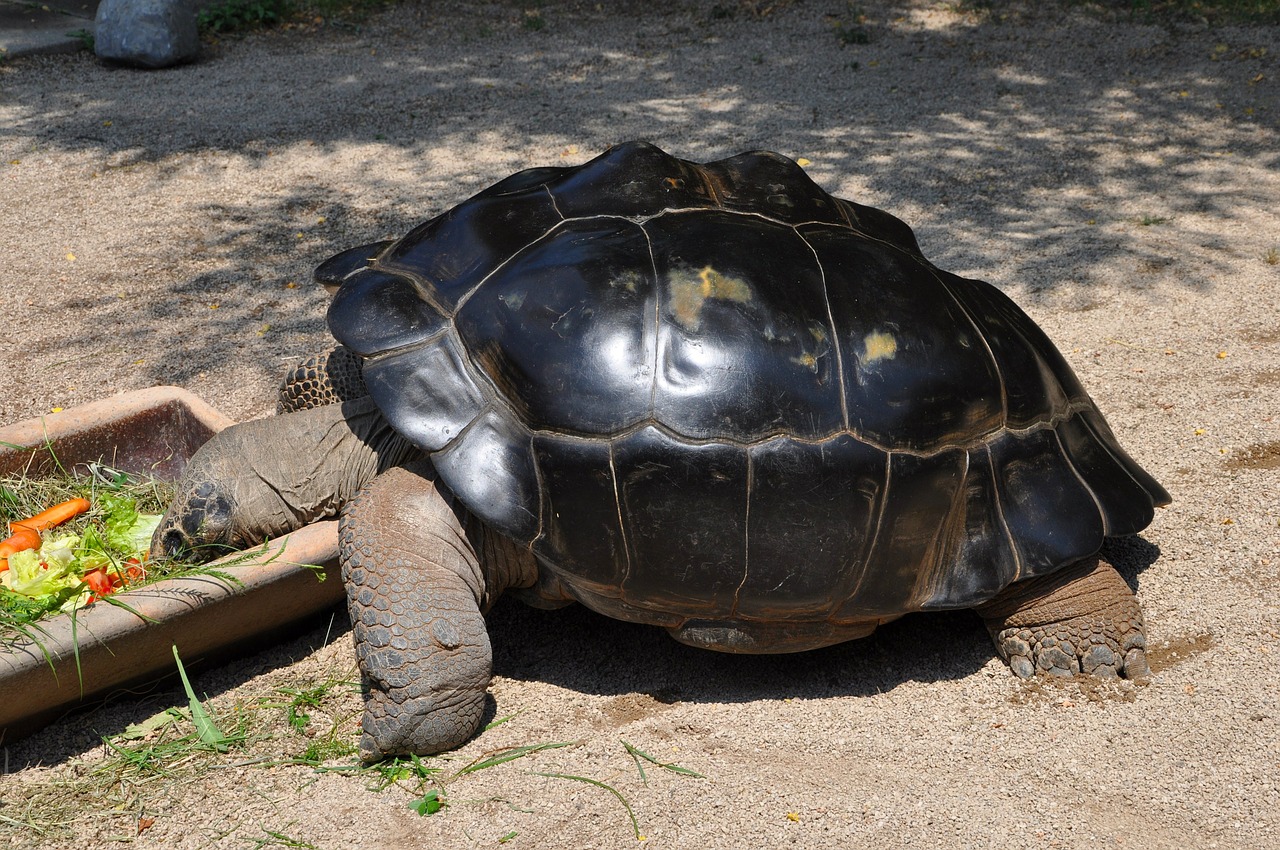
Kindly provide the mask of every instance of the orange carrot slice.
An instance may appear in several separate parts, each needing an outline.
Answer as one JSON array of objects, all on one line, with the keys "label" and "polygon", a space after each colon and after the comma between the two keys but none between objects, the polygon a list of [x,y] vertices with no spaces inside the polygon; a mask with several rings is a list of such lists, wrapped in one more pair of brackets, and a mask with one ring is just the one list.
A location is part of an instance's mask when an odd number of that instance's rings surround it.
[{"label": "orange carrot slice", "polygon": [[10,536],[0,542],[0,573],[8,569],[8,557],[16,552],[37,548],[41,545],[40,532],[63,523],[90,509],[90,500],[83,498],[73,498],[50,508],[30,518],[10,523]]},{"label": "orange carrot slice", "polygon": [[40,532],[61,524],[88,510],[91,506],[89,500],[84,498],[73,498],[50,508],[28,519],[11,523],[11,532],[14,526],[21,526]]}]

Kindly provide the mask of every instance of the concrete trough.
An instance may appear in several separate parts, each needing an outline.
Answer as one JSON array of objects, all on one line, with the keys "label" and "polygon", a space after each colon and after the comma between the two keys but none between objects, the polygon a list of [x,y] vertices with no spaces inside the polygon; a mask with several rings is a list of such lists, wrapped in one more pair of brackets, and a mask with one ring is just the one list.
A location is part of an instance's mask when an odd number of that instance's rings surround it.
[{"label": "concrete trough", "polygon": [[[7,743],[36,731],[69,711],[103,702],[115,694],[132,693],[175,672],[172,648],[176,644],[186,665],[193,667],[258,650],[297,631],[345,598],[337,567],[337,521],[329,520],[313,524],[252,551],[214,562],[236,582],[205,576],[162,581],[114,596],[138,613],[102,602],[42,621],[35,640],[20,638],[0,641],[0,743]],[[231,421],[194,395],[178,387],[152,387],[0,428],[0,475],[48,475],[59,467],[71,471],[97,461],[124,471],[175,481],[196,449]]]}]

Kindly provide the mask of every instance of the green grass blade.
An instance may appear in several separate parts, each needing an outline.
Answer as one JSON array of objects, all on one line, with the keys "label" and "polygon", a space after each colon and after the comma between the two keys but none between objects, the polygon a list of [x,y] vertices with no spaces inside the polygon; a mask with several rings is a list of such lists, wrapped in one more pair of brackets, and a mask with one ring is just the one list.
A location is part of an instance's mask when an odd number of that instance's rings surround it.
[{"label": "green grass blade", "polygon": [[586,777],[567,774],[534,772],[533,775],[581,782],[589,784],[605,789],[615,796],[621,803],[626,811],[631,822],[635,836],[637,840],[644,840],[634,813],[632,809],[622,794],[613,787],[603,782]]},{"label": "green grass blade", "polygon": [[177,667],[183,686],[188,698],[193,723],[202,742],[222,752],[227,751],[227,738],[213,720],[195,694],[189,680],[175,644],[173,648],[173,653]]},{"label": "green grass blade", "polygon": [[455,777],[471,773],[520,758],[544,750],[566,747],[576,744],[576,740],[568,742],[554,742],[506,748],[463,767],[454,774]]},{"label": "green grass blade", "polygon": [[623,745],[636,762],[637,766],[640,770],[641,778],[644,779],[644,771],[638,759],[643,759],[659,767],[675,773],[696,778],[706,778],[704,775],[671,762],[662,762],[649,754],[620,739]]},{"label": "green grass blade", "polygon": [[647,787],[648,785],[646,772],[642,762],[637,752],[633,751],[631,747],[624,741],[623,743],[631,756],[636,766],[643,784]]},{"label": "green grass blade", "polygon": [[127,611],[145,622],[158,624],[159,621],[139,611],[132,606],[117,598],[113,595],[102,597],[96,601],[104,602]]},{"label": "green grass blade", "polygon": [[510,714],[494,720],[485,726],[483,731],[489,731],[517,717],[523,710]]}]

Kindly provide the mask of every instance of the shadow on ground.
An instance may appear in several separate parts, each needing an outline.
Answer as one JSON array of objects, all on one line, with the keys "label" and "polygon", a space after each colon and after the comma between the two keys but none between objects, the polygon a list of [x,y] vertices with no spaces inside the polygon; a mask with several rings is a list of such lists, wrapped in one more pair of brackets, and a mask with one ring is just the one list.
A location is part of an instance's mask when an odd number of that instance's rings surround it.
[{"label": "shadow on ground", "polygon": [[[373,160],[402,157],[410,170],[372,169],[363,191],[390,199],[394,213],[363,225],[370,238],[394,235],[506,174],[490,164],[474,173],[433,166],[442,152],[458,158],[477,142],[509,151],[509,169],[557,163],[553,150],[574,139],[583,158],[627,138],[648,138],[689,159],[707,160],[762,146],[812,160],[810,170],[823,186],[916,220],[925,252],[941,266],[973,267],[992,255],[1017,254],[1016,277],[1034,288],[1052,288],[1061,281],[1060,259],[1093,227],[1118,220],[1151,223],[1200,214],[1227,220],[1269,199],[1241,196],[1238,187],[1215,189],[1201,178],[1214,159],[1267,150],[1279,117],[1256,80],[1276,69],[1276,51],[1266,49],[1267,30],[1233,29],[1206,33],[1094,20],[1060,27],[1070,13],[1048,5],[1029,20],[1000,23],[989,16],[951,16],[914,26],[931,4],[895,3],[861,22],[841,3],[827,10],[800,3],[761,19],[725,3],[597,4],[553,1],[539,6],[540,27],[532,28],[522,4],[407,3],[353,34],[269,32],[215,49],[200,64],[146,76],[146,99],[137,98],[138,72],[107,69],[87,58],[73,88],[39,92],[0,133],[0,143],[33,137],[39,144],[83,150],[123,169],[147,162],[160,184],[197,154],[229,154],[270,170],[273,154],[304,146],[323,156],[355,146]],[[350,206],[319,179],[282,197],[238,209],[208,204],[225,235],[208,249],[226,260],[228,277],[241,277],[245,241],[260,249],[287,229],[300,205],[341,217]],[[802,51],[775,43],[776,25],[784,17],[810,34]],[[602,43],[589,23],[605,14],[635,20]],[[1091,261],[1108,264],[1116,249],[1102,236]],[[1037,48],[1072,39],[1069,63],[1050,64],[1062,51]],[[1189,225],[1182,238],[1212,241]],[[1205,277],[1188,276],[1185,286],[1204,289]],[[1090,269],[1076,267],[1071,279],[1089,281]],[[1167,264],[1164,255],[1137,258]]]}]

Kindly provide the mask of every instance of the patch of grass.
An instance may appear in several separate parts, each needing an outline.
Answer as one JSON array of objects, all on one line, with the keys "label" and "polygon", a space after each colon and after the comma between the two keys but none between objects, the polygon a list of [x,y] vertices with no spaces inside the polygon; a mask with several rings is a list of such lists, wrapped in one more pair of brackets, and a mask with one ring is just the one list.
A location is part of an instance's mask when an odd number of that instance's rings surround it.
[{"label": "patch of grass", "polygon": [[[0,811],[0,846],[10,839],[14,846],[37,846],[74,835],[73,826],[93,822],[95,833],[138,834],[137,818],[163,808],[179,786],[187,785],[220,768],[253,764],[265,767],[298,762],[254,755],[286,745],[292,730],[276,711],[261,711],[265,698],[229,706],[199,699],[188,681],[185,690],[185,705],[170,706],[127,727],[122,733],[102,739],[102,749],[70,761],[42,777],[4,783],[3,807]],[[344,741],[353,731],[348,727],[344,733],[311,742],[317,758],[326,746],[333,758],[348,755],[356,749]],[[263,846],[299,846],[279,843],[287,837],[282,834]]]},{"label": "patch of grass", "polygon": [[1274,266],[1280,264],[1280,249],[1272,247],[1263,256],[1264,263]]},{"label": "patch of grass", "polygon": [[[458,754],[390,759],[374,765],[324,763],[353,755],[359,726],[356,713],[350,711],[349,677],[334,675],[316,682],[274,688],[227,705],[226,700],[200,701],[190,681],[184,685],[186,701],[137,722],[118,735],[103,740],[104,750],[56,769],[49,778],[29,779],[7,786],[0,821],[0,845],[8,835],[22,846],[75,837],[90,821],[95,834],[136,834],[138,820],[155,816],[178,789],[226,768],[307,766],[319,773],[339,773],[362,783],[368,791],[381,792],[395,787],[408,795],[407,807],[422,816],[441,814],[455,804],[450,790],[467,776],[550,751],[579,745],[578,741],[549,742],[489,749],[465,762]],[[322,715],[336,717],[329,732],[311,739],[299,758],[274,757],[307,732],[289,719],[289,706],[313,716],[303,728],[307,729]],[[588,784],[609,792],[620,801],[637,838],[642,837],[638,817],[619,787],[590,777],[555,769],[525,774]],[[256,836],[241,832],[238,840],[255,847],[310,847],[291,833],[292,823],[274,830],[258,824]],[[648,786],[645,765],[685,777],[701,778],[698,772],[659,759],[625,741],[620,742]],[[513,829],[498,842],[507,843],[517,836]],[[518,714],[496,720],[490,727],[506,723]],[[229,825],[244,831],[248,824]]]},{"label": "patch of grass", "polygon": [[837,39],[843,48],[852,45],[863,45],[871,43],[872,37],[869,29],[860,25],[846,25],[838,22],[833,29]]},{"label": "patch of grass", "polygon": [[309,688],[278,688],[276,692],[288,698],[286,702],[265,702],[263,706],[285,708],[288,725],[297,731],[304,731],[310,723],[312,719],[308,709],[318,708],[335,687],[344,686],[358,689],[358,683],[349,679],[330,679]]},{"label": "patch of grass", "polygon": [[1141,226],[1156,226],[1165,224],[1173,220],[1169,217],[1159,216],[1144,215],[1135,221]]},{"label": "patch of grass", "polygon": [[395,0],[221,0],[199,12],[198,22],[201,32],[206,35],[224,35],[250,32],[288,23],[336,23],[350,25],[362,23],[375,13],[391,5]]},{"label": "patch of grass", "polygon": [[860,6],[853,5],[846,10],[853,23],[847,23],[845,19],[829,16],[828,20],[832,22],[833,31],[842,48],[854,45],[862,45],[869,44],[873,40],[868,17]]},{"label": "patch of grass", "polygon": [[[579,742],[548,742],[539,744],[506,747],[485,752],[459,769],[450,771],[418,756],[395,757],[370,765],[345,765],[334,767],[319,767],[318,770],[369,776],[373,780],[366,786],[370,791],[381,792],[396,785],[414,796],[407,807],[423,816],[432,815],[450,806],[446,786],[466,775],[507,763],[546,750],[572,746]],[[446,754],[437,759],[447,760],[451,757]]]},{"label": "patch of grass", "polygon": [[83,28],[66,33],[67,36],[79,40],[83,49],[92,52],[94,48],[94,32]]},{"label": "patch of grass", "polygon": [[216,34],[225,34],[265,28],[278,24],[294,10],[292,0],[222,0],[201,10],[197,19],[201,32]]}]

